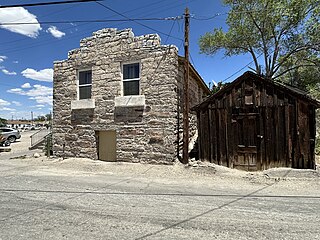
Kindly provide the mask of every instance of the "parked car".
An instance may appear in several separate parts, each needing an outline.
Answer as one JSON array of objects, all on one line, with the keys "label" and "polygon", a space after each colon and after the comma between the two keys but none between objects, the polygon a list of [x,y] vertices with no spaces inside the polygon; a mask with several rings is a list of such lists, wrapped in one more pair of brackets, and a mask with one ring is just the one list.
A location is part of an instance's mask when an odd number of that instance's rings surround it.
[{"label": "parked car", "polygon": [[15,129],[4,127],[0,127],[0,131],[2,136],[11,143],[15,142],[17,140],[15,139],[20,139],[21,137],[20,131]]},{"label": "parked car", "polygon": [[7,140],[4,136],[1,135],[1,131],[0,133],[0,146],[1,146],[5,147],[10,146],[11,142]]}]

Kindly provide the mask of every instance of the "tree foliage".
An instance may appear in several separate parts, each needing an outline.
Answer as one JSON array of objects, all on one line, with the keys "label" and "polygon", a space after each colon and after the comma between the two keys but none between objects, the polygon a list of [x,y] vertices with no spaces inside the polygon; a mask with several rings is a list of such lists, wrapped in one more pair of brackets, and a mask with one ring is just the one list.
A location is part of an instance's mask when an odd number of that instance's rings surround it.
[{"label": "tree foliage", "polygon": [[52,114],[50,111],[50,113],[45,115],[45,117],[47,121],[51,121],[52,119]]},{"label": "tree foliage", "polygon": [[7,120],[2,118],[0,118],[0,128],[2,126],[6,126],[7,124]]},{"label": "tree foliage", "polygon": [[227,19],[228,31],[225,32],[220,28],[207,33],[200,38],[199,43],[201,52],[209,55],[214,54],[220,50],[224,50],[226,56],[238,55],[247,53],[251,54],[255,66],[254,70],[259,74],[271,79],[275,79],[292,74],[298,70],[313,68],[319,68],[320,38],[320,1],[310,0],[224,0],[225,4],[230,7]]}]

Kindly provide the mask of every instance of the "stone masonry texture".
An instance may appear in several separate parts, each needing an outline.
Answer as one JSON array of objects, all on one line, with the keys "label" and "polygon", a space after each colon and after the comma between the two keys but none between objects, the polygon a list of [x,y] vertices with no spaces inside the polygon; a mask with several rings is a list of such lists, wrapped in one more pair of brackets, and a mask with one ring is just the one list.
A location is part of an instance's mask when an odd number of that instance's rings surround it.
[{"label": "stone masonry texture", "polygon": [[[177,151],[179,142],[178,137],[182,124],[181,96],[183,85],[183,67],[179,66],[177,47],[170,45],[161,45],[160,38],[157,34],[153,34],[135,37],[131,29],[118,30],[114,29],[103,29],[93,33],[91,37],[80,40],[80,48],[69,51],[67,60],[54,62],[54,91],[53,122],[53,149],[54,155],[62,157],[86,157],[98,160],[98,131],[116,130],[116,161],[155,163],[170,164],[177,158]],[[140,94],[145,96],[145,106],[115,106],[115,97],[123,96],[122,63],[140,63]],[[77,100],[78,94],[78,70],[92,70],[92,98],[95,103],[95,108],[87,109],[71,109],[71,101]],[[191,78],[190,88],[191,106],[200,103],[207,92],[203,86]]]}]

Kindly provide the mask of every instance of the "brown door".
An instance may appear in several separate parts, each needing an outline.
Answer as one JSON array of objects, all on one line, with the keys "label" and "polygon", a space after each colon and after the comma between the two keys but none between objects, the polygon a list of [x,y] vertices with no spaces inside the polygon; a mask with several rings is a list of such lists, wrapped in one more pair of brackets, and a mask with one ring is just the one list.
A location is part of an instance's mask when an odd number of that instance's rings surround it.
[{"label": "brown door", "polygon": [[235,121],[234,128],[234,133],[237,139],[236,154],[233,165],[235,168],[243,170],[252,171],[258,170],[257,163],[257,150],[258,130],[257,126],[258,120],[258,115],[254,113],[242,114],[233,117]]},{"label": "brown door", "polygon": [[112,131],[99,131],[99,160],[112,161],[116,161],[116,131],[110,130]]}]

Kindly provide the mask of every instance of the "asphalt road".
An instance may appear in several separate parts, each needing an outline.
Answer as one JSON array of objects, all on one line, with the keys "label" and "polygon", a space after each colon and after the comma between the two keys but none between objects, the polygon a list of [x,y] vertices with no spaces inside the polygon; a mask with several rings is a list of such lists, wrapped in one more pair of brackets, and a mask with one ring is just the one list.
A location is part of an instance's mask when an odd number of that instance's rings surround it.
[{"label": "asphalt road", "polygon": [[319,176],[313,176],[300,178],[277,178],[263,177],[245,173],[235,177],[204,168],[186,169],[180,166],[129,165],[109,164],[91,162],[71,161],[65,163],[57,160],[35,159],[0,159],[0,239],[116,239],[300,239],[320,239],[320,199]]}]

